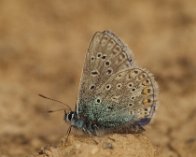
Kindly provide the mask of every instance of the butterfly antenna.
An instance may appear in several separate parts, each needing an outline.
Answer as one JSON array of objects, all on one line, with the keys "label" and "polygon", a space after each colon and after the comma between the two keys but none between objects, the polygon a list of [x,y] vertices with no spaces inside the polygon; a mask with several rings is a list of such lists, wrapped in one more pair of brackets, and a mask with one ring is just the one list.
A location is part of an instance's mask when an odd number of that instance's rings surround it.
[{"label": "butterfly antenna", "polygon": [[61,108],[59,109],[53,110],[49,110],[46,112],[51,113],[64,110],[65,112],[65,108]]},{"label": "butterfly antenna", "polygon": [[[62,102],[61,101],[50,98],[41,94],[38,94],[40,97],[54,101],[64,105],[65,106],[71,111],[72,111],[71,107],[69,105],[65,104]],[[52,112],[51,109],[50,112]],[[62,108],[61,110],[63,110]]]}]

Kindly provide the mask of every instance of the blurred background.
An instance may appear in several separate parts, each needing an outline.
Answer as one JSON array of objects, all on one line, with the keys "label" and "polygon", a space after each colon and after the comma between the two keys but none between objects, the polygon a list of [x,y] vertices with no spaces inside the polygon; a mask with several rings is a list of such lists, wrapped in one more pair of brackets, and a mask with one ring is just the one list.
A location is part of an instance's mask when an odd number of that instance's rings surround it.
[{"label": "blurred background", "polygon": [[152,124],[146,127],[145,135],[157,146],[160,156],[176,157],[193,156],[196,154],[196,42],[196,0],[139,0],[135,1],[117,0],[101,0],[97,1],[87,0],[82,1],[78,0],[73,1],[63,0],[19,0],[15,1],[9,0],[0,0],[0,153],[2,157],[20,156],[28,156],[40,150],[40,148],[49,145],[55,145],[65,135],[67,127],[63,120],[63,112],[58,112],[48,115],[47,110],[61,107],[58,103],[52,102],[38,97],[38,92],[53,98],[60,100],[68,104],[74,109],[76,101],[80,77],[84,60],[85,54],[92,36],[96,31],[101,31],[108,29],[114,32],[133,50],[136,59],[139,65],[148,69],[153,73],[160,86],[160,103]]}]

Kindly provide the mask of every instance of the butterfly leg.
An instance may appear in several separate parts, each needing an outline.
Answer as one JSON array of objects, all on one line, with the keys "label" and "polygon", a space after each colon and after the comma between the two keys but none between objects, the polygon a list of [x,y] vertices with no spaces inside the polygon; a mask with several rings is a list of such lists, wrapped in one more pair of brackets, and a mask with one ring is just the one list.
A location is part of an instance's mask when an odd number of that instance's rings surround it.
[{"label": "butterfly leg", "polygon": [[98,125],[94,122],[92,122],[88,123],[85,127],[84,129],[83,127],[83,131],[88,134],[90,135],[99,136],[103,135],[104,133],[105,132],[101,130],[103,129],[100,129]]},{"label": "butterfly leg", "polygon": [[140,133],[146,130],[139,124],[132,124],[134,125],[130,125],[127,129],[128,132],[126,133],[130,133],[135,134]]},{"label": "butterfly leg", "polygon": [[66,136],[65,141],[69,140],[68,139],[68,137],[71,131],[72,125],[70,125],[66,133]]},{"label": "butterfly leg", "polygon": [[82,129],[84,133],[91,135],[96,135],[96,130],[97,128],[96,124],[93,123],[88,121],[83,127]]}]

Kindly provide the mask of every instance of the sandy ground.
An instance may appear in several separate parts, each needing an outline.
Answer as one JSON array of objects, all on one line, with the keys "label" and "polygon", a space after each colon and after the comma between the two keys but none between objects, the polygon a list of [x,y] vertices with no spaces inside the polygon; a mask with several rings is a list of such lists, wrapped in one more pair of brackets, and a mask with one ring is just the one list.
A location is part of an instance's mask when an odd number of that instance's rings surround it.
[{"label": "sandy ground", "polygon": [[[192,157],[196,155],[196,43],[196,0],[179,0],[123,1],[112,0],[86,1],[45,0],[41,1],[29,0],[28,1],[22,0],[15,1],[7,0],[1,0],[0,3],[0,156],[4,157],[41,156],[56,156],[68,155],[71,156],[121,156],[143,156],[178,157]],[[59,112],[51,114],[46,113],[48,109],[54,109],[62,107],[58,104],[38,97],[38,92],[62,101],[70,105],[74,110],[78,90],[79,80],[86,51],[92,35],[97,31],[101,31],[106,29],[111,30],[120,36],[129,46],[133,50],[138,63],[153,72],[160,86],[159,107],[152,123],[146,127],[146,132],[139,136],[131,135],[112,135],[101,137],[89,137],[76,135],[72,132],[67,143],[62,142],[66,133],[67,127],[63,120],[63,113]]]}]

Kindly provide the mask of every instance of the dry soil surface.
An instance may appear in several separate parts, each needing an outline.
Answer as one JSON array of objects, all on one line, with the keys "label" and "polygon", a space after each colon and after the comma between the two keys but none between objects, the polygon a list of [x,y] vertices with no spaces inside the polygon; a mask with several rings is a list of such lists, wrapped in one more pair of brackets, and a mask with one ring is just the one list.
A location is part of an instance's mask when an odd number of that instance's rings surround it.
[{"label": "dry soil surface", "polygon": [[[192,157],[196,155],[196,46],[196,0],[152,0],[146,1],[142,0],[132,1],[103,0],[95,1],[87,0],[83,1],[53,0],[19,0],[15,1],[7,0],[0,0],[0,7],[0,156],[4,157],[41,156],[115,156],[130,156]],[[151,124],[146,127],[146,132],[140,135],[120,135],[114,134],[101,137],[90,137],[76,134],[72,131],[67,143],[64,139],[68,125],[63,122],[63,112],[48,114],[46,110],[62,108],[59,104],[38,97],[38,92],[67,103],[74,109],[77,96],[80,76],[85,55],[91,36],[97,31],[101,31],[106,29],[113,31],[125,41],[133,51],[139,65],[148,69],[154,74],[160,88],[159,101],[159,107]]]}]

